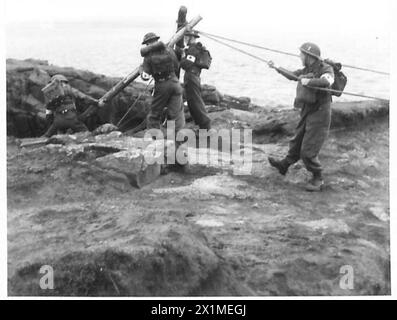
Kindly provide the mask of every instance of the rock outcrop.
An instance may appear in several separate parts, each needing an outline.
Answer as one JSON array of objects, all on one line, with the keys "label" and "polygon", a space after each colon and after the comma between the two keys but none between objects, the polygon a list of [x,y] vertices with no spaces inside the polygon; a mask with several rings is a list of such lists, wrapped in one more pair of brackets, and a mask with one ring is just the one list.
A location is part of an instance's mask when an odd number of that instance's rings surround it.
[{"label": "rock outcrop", "polygon": [[[65,75],[72,86],[97,99],[101,97],[121,79],[97,74],[87,71],[66,67],[60,67],[51,65],[46,61],[28,59],[24,60],[7,59],[6,67],[7,73],[7,135],[19,137],[27,137],[40,136],[45,130],[46,126],[45,119],[44,98],[41,90],[48,82],[51,76],[59,73]],[[120,130],[125,131],[138,125],[147,115],[151,97],[151,86],[146,89],[146,83],[134,82],[113,99],[110,103],[98,112],[97,126],[106,123],[117,124],[138,96],[139,100],[121,125]],[[221,94],[212,86],[203,86],[203,95],[207,104],[219,104],[221,100]]]},{"label": "rock outcrop", "polygon": [[[22,60],[7,59],[7,135],[18,137],[27,137],[40,136],[46,129],[44,109],[44,98],[40,89],[45,86],[51,76],[58,73],[64,74],[70,81],[71,85],[95,98],[99,98],[121,79],[108,77],[87,71],[50,65],[47,61],[33,60]],[[214,86],[203,84],[202,93],[208,111],[214,123],[215,128],[252,128],[255,142],[273,142],[283,137],[292,135],[299,117],[299,111],[290,109],[269,108],[253,105],[248,97],[236,97],[219,93]],[[105,107],[99,111],[96,120],[96,127],[106,123],[117,124],[138,96],[139,100],[120,125],[118,130],[125,132],[141,124],[150,109],[151,87],[145,90],[146,84],[135,82],[126,88]],[[333,114],[331,128],[337,128],[367,124],[389,116],[389,102],[366,100],[357,102],[335,102],[332,106]],[[188,122],[192,120],[186,107],[186,118]],[[189,126],[195,125],[191,122]]]}]

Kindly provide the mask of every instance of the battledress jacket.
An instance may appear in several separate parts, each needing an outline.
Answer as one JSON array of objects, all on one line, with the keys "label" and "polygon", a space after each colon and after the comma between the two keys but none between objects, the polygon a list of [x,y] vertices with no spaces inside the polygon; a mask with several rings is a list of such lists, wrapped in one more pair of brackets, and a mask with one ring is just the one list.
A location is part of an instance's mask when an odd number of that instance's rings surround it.
[{"label": "battledress jacket", "polygon": [[314,108],[326,103],[330,103],[332,100],[332,94],[329,92],[308,88],[308,86],[312,87],[327,88],[331,86],[334,80],[334,72],[332,67],[324,62],[318,60],[311,66],[291,72],[290,72],[283,68],[276,68],[277,71],[288,79],[296,81],[301,77],[310,79],[306,87],[303,87],[299,82],[297,88],[297,95],[295,101],[295,107],[301,108],[305,105]]}]

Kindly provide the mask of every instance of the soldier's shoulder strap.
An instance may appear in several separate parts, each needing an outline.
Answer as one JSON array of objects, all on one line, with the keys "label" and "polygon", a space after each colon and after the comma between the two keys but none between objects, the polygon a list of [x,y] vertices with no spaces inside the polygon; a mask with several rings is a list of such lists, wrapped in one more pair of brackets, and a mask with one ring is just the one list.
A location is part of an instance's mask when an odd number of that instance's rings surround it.
[{"label": "soldier's shoulder strap", "polygon": [[325,62],[323,62],[321,63],[320,72],[321,74],[328,73],[334,74],[334,68],[329,64]]}]

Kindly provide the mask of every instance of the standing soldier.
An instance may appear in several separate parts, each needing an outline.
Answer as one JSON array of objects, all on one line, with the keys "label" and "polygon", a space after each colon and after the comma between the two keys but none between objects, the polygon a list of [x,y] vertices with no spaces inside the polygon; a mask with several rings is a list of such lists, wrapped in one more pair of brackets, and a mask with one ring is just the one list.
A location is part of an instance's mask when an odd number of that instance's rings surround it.
[{"label": "standing soldier", "polygon": [[160,41],[158,36],[154,33],[149,33],[144,36],[142,44],[147,46],[141,49],[141,54],[144,58],[141,73],[142,79],[147,81],[152,75],[155,81],[153,98],[150,111],[147,117],[147,129],[156,128],[161,130],[162,114],[166,111],[167,115],[167,119],[175,121],[175,129],[176,133],[185,126],[185,121],[183,109],[182,96],[183,89],[176,75],[179,68],[179,63],[175,53],[172,48],[166,47],[164,43]]},{"label": "standing soldier", "polygon": [[199,127],[201,129],[205,129],[209,130],[211,127],[211,121],[206,111],[204,102],[201,95],[201,81],[200,76],[202,68],[209,69],[211,62],[211,57],[209,52],[200,42],[196,42],[196,39],[199,38],[198,32],[194,30],[188,30],[185,34],[186,43],[187,47],[182,55],[181,66],[185,71],[184,80],[184,84],[187,102],[190,113],[194,121]]},{"label": "standing soldier", "polygon": [[[52,123],[44,136],[49,137],[55,134],[59,131],[63,131],[72,130],[73,132],[88,131],[87,127],[81,120],[86,118],[96,111],[95,109],[99,101],[91,97],[70,86],[66,77],[60,74],[57,74],[52,77],[48,85],[43,88],[42,91],[46,100],[46,120]],[[83,104],[89,106],[84,113],[78,116],[76,106],[76,105],[80,106]]]},{"label": "standing soldier", "polygon": [[328,136],[331,118],[331,93],[325,91],[312,89],[308,87],[318,87],[329,88],[334,82],[334,72],[332,67],[322,61],[319,47],[312,43],[304,43],[300,48],[300,57],[304,68],[294,72],[290,72],[282,68],[278,67],[270,60],[269,67],[273,68],[288,79],[298,81],[297,94],[294,105],[297,108],[301,108],[301,117],[298,125],[296,129],[296,134],[290,142],[289,149],[287,156],[281,160],[277,160],[271,157],[268,158],[271,165],[277,169],[283,176],[287,173],[289,166],[301,159],[304,163],[307,170],[311,172],[313,176],[306,186],[306,190],[311,191],[320,191],[324,183],[322,175],[322,167],[318,159],[318,155],[323,144]]}]

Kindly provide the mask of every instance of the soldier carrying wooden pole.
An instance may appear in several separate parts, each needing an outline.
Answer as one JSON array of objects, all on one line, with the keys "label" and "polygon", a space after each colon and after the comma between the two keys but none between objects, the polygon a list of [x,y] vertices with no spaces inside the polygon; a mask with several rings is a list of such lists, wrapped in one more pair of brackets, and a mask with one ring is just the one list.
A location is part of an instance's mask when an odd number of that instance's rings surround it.
[{"label": "soldier carrying wooden pole", "polygon": [[[113,98],[138,77],[139,77],[140,73],[141,66],[136,67],[131,73],[124,78],[108,91],[104,96],[100,98],[99,103],[98,102],[99,107],[103,107],[106,103],[110,102]],[[176,32],[171,38],[167,44],[168,47],[172,47],[182,39],[183,39],[186,30],[190,29],[197,25],[202,19],[202,17],[198,15],[189,22],[183,27]],[[186,9],[185,7],[181,7],[180,11]]]}]

